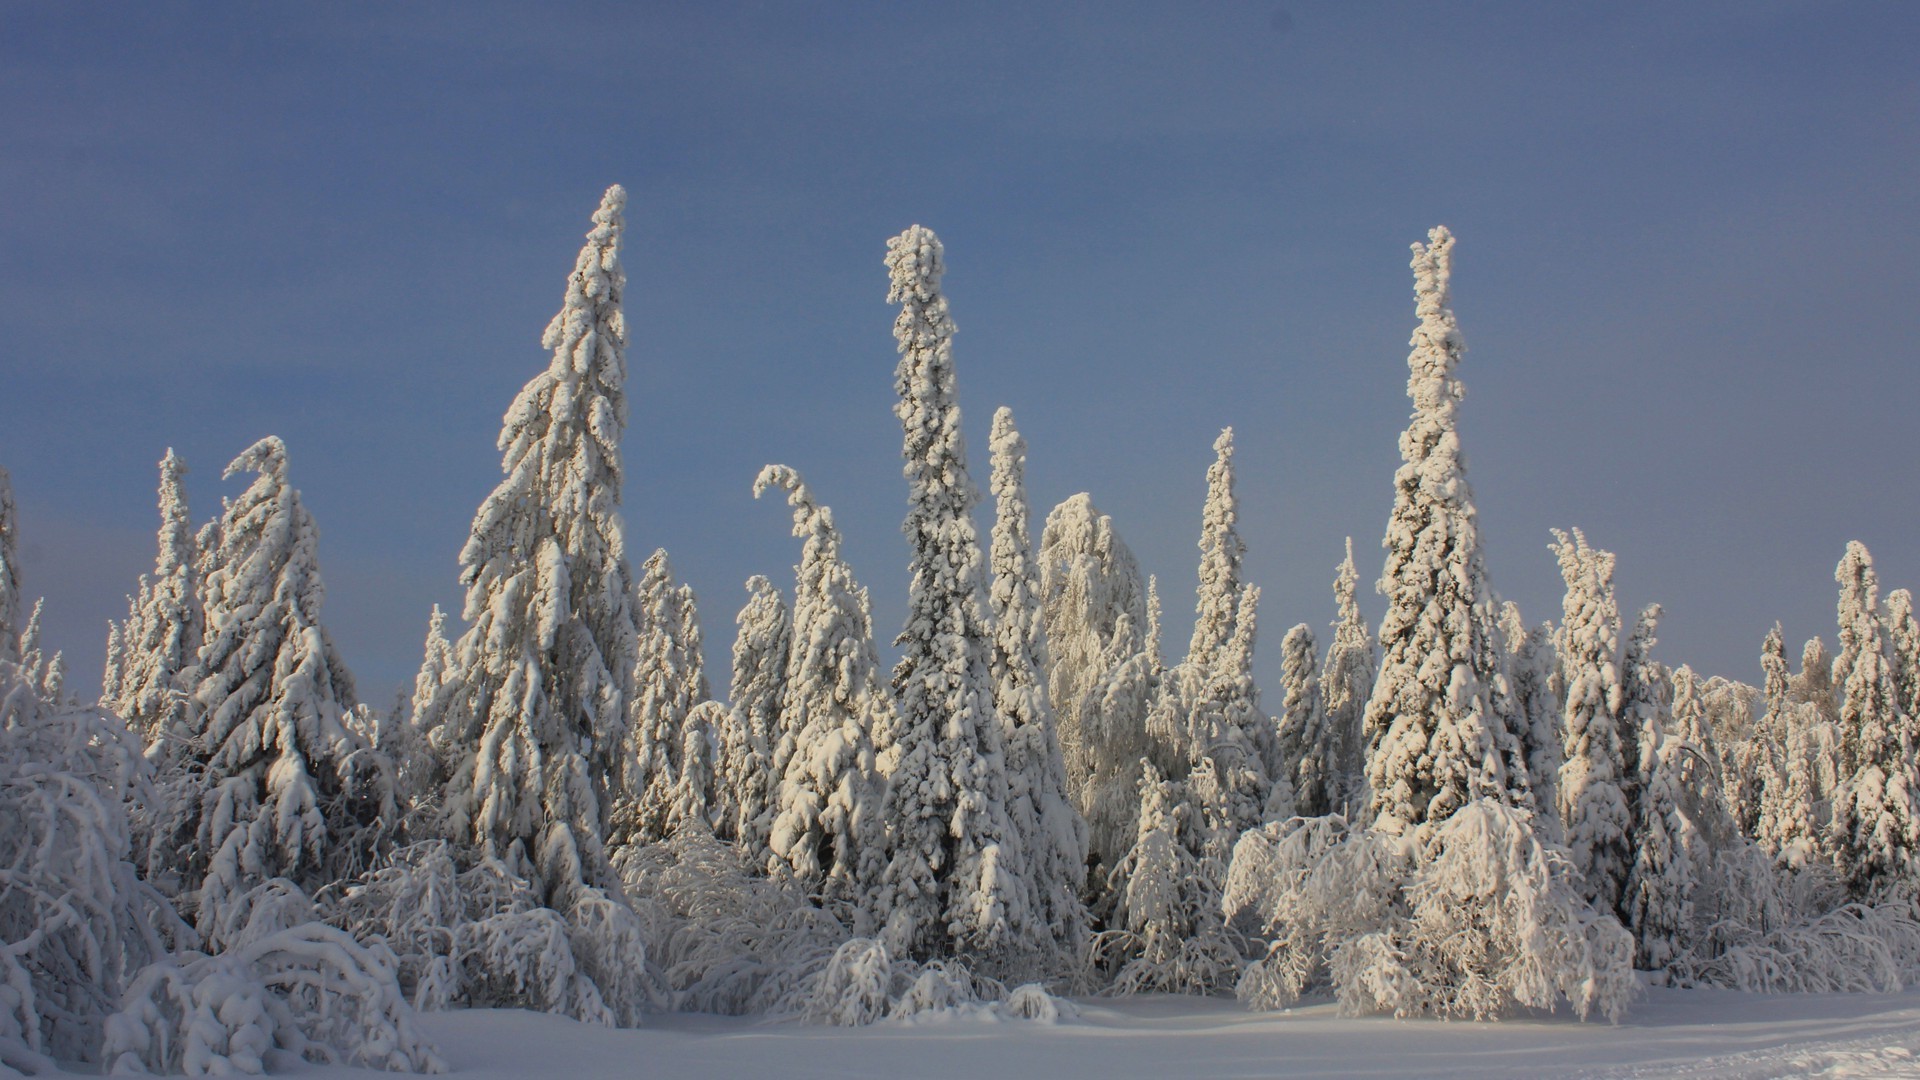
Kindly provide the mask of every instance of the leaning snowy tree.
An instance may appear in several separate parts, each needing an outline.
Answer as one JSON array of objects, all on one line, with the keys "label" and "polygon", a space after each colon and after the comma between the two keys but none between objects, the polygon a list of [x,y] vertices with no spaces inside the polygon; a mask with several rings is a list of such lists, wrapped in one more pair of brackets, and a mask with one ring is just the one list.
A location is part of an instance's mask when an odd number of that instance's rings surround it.
[{"label": "leaning snowy tree", "polygon": [[1002,722],[1009,785],[1008,813],[1027,863],[1030,895],[1027,951],[1040,955],[1059,950],[1076,955],[1087,930],[1087,916],[1079,895],[1085,883],[1088,826],[1070,800],[1066,770],[1044,681],[1047,646],[1037,593],[1037,576],[1027,523],[1029,510],[1024,480],[1026,443],[1014,426],[1011,410],[1002,406],[994,415],[991,438],[991,486],[997,506],[990,551],[992,577],[990,604],[995,631],[992,665],[995,705]]},{"label": "leaning snowy tree", "polygon": [[896,642],[903,652],[892,678],[899,711],[898,744],[882,748],[891,766],[886,819],[890,828],[890,860],[874,910],[887,913],[889,942],[915,959],[960,954],[994,956],[1020,938],[1027,918],[1025,872],[1006,811],[1007,788],[1000,727],[994,713],[991,674],[992,631],[980,601],[988,580],[971,513],[978,494],[968,474],[951,349],[954,328],[940,285],[944,270],[943,247],[932,231],[916,225],[889,242],[886,264],[892,277],[888,301],[901,305],[893,328],[900,355],[895,377],[910,507],[903,526],[911,553],[908,621]]},{"label": "leaning snowy tree", "polygon": [[779,728],[769,757],[771,792],[763,823],[754,827],[767,837],[769,865],[860,922],[869,911],[868,905],[885,869],[881,808],[886,786],[878,771],[875,744],[894,725],[872,634],[869,596],[841,555],[841,537],[829,507],[817,503],[798,472],[785,466],[768,465],[755,481],[755,497],[774,487],[786,491],[793,514],[793,533],[805,540],[796,572],[793,627],[785,660]]},{"label": "leaning snowy tree", "polygon": [[1453,236],[1442,226],[1430,231],[1428,244],[1412,246],[1419,324],[1410,343],[1408,392],[1415,410],[1399,444],[1403,462],[1395,476],[1395,502],[1384,542],[1387,556],[1379,587],[1389,603],[1379,636],[1384,658],[1365,715],[1373,814],[1408,826],[1446,817],[1472,799],[1491,798],[1525,810],[1533,807],[1523,748],[1504,674],[1505,664],[1494,596],[1487,579],[1457,426],[1457,411],[1465,389],[1455,373],[1465,347],[1449,302]]},{"label": "leaning snowy tree", "polygon": [[446,801],[446,832],[479,855],[496,857],[537,881],[545,901],[559,908],[580,884],[612,884],[603,825],[613,785],[625,774],[621,751],[631,709],[638,629],[618,507],[622,472],[618,445],[626,417],[621,240],[625,191],[617,185],[607,190],[569,280],[563,305],[542,336],[553,362],[521,390],[506,415],[499,441],[505,478],[480,506],[460,558],[469,628],[455,647],[455,666],[436,714],[415,721],[455,758]]},{"label": "leaning snowy tree", "polygon": [[319,619],[324,592],[317,561],[317,528],[288,479],[286,447],[277,437],[267,437],[230,463],[225,476],[251,471],[258,476],[228,507],[222,519],[218,568],[203,585],[207,638],[199,654],[194,698],[200,726],[195,739],[202,776],[197,838],[187,868],[187,885],[198,889],[196,916],[203,935],[213,937],[227,915],[224,907],[272,877],[286,877],[308,892],[367,870],[386,847],[396,824],[391,769],[343,720],[356,699],[352,680]]},{"label": "leaning snowy tree", "polygon": [[1637,743],[1623,743],[1620,682],[1617,669],[1619,617],[1613,586],[1614,555],[1589,546],[1583,533],[1576,529],[1570,537],[1557,529],[1553,546],[1566,586],[1558,648],[1565,687],[1563,730],[1566,759],[1559,772],[1560,814],[1575,864],[1587,878],[1586,897],[1602,910],[1619,911],[1633,859],[1631,840],[1633,828],[1626,776],[1638,761]]}]

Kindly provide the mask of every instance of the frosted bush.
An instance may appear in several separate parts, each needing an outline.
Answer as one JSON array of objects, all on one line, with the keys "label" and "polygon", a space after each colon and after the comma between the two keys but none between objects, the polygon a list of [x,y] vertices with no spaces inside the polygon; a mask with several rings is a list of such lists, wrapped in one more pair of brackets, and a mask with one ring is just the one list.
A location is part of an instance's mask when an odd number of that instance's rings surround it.
[{"label": "frosted bush", "polygon": [[1028,983],[1014,988],[996,1008],[998,1015],[1011,1019],[1028,1020],[1044,1024],[1053,1024],[1063,1019],[1073,1019],[1079,1017],[1079,1011],[1072,1002],[1055,996],[1039,983]]},{"label": "frosted bush", "polygon": [[148,966],[131,981],[121,1011],[108,1019],[104,1049],[115,1073],[165,1072],[204,1075],[265,1072],[269,1050],[280,1049],[316,1062],[335,1062],[394,1071],[441,1072],[446,1068],[436,1049],[412,1029],[412,1012],[399,993],[392,954],[382,946],[363,946],[342,930],[315,922],[278,931],[214,957],[190,953]]},{"label": "frosted bush", "polygon": [[1397,837],[1372,830],[1350,832],[1339,818],[1299,819],[1247,834],[1236,849],[1224,905],[1234,923],[1257,920],[1266,951],[1243,975],[1237,992],[1255,1008],[1281,1008],[1324,979],[1347,1011],[1485,1019],[1523,1008],[1554,1009],[1565,1001],[1582,1019],[1596,1013],[1617,1021],[1634,992],[1631,939],[1611,916],[1597,913],[1580,896],[1580,880],[1564,849],[1541,842],[1528,812],[1480,799],[1448,818]]}]

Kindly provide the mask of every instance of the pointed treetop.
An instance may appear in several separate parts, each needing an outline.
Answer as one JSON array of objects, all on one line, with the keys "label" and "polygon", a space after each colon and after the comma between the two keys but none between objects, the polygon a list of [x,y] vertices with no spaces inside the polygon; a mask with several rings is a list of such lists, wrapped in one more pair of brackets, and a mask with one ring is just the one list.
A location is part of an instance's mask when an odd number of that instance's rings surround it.
[{"label": "pointed treetop", "polygon": [[182,480],[188,469],[170,446],[160,464],[159,508],[162,520],[156,563],[156,578],[169,576],[181,568],[191,566],[194,558],[193,529],[190,520]]},{"label": "pointed treetop", "polygon": [[1189,662],[1205,665],[1216,661],[1234,633],[1242,591],[1240,576],[1246,546],[1237,533],[1237,508],[1233,464],[1233,429],[1227,426],[1212,445],[1217,459],[1208,469],[1206,502],[1203,508],[1196,618],[1188,655]]}]

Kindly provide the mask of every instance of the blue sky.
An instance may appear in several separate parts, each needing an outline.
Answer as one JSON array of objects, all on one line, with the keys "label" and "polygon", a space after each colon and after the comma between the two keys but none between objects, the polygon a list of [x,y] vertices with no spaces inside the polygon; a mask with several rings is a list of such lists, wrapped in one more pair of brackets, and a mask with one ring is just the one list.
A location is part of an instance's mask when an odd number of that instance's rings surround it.
[{"label": "blue sky", "polygon": [[761,464],[793,464],[835,509],[884,636],[899,629],[907,580],[883,242],[916,221],[944,238],[966,429],[980,482],[992,408],[1008,403],[1028,439],[1035,512],[1087,489],[1162,583],[1173,644],[1190,624],[1198,518],[1213,435],[1235,426],[1249,577],[1265,588],[1261,669],[1275,710],[1280,634],[1302,620],[1325,632],[1342,538],[1351,534],[1370,580],[1390,504],[1413,312],[1406,246],[1438,222],[1458,234],[1454,299],[1468,342],[1463,433],[1495,587],[1536,619],[1559,616],[1560,585],[1546,530],[1576,524],[1618,555],[1622,608],[1664,603],[1663,659],[1757,682],[1760,638],[1780,618],[1792,642],[1834,633],[1832,571],[1848,538],[1869,544],[1887,588],[1920,585],[1913,240],[1920,232],[1920,6],[1893,3],[1483,4],[78,4],[7,1],[0,11],[0,452],[19,496],[27,591],[48,596],[48,631],[83,689],[95,686],[106,624],[153,555],[155,463],[169,444],[186,458],[196,518],[218,511],[223,464],[263,434],[280,434],[321,532],[328,622],[370,700],[384,702],[417,665],[429,605],[459,606],[455,559],[475,507],[500,476],[493,438],[512,394],[548,361],[538,344],[602,188],[627,185],[631,402],[624,511],[633,560],[662,545],[697,592],[718,683],[749,573],[787,580],[796,552],[783,509],[749,497]]}]

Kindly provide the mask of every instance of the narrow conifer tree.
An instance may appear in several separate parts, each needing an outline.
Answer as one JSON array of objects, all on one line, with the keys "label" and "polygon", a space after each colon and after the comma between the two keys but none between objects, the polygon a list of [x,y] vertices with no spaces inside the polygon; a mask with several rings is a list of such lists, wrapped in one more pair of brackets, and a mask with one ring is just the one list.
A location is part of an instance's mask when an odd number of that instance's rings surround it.
[{"label": "narrow conifer tree", "polygon": [[1065,766],[1044,681],[1047,645],[1037,592],[1038,580],[1028,527],[1029,510],[1024,479],[1026,443],[1014,426],[1011,410],[1002,406],[994,415],[990,444],[991,462],[990,482],[997,512],[990,547],[990,612],[995,631],[992,665],[995,705],[1002,724],[1009,791],[1007,811],[1027,869],[1029,922],[1024,950],[1030,954],[1079,953],[1088,923],[1080,895],[1085,883],[1088,827],[1070,800]]},{"label": "narrow conifer tree", "polygon": [[1575,865],[1585,876],[1588,900],[1602,911],[1618,911],[1632,861],[1632,817],[1624,778],[1632,766],[1622,739],[1620,679],[1617,666],[1619,619],[1613,584],[1614,555],[1591,547],[1578,529],[1571,535],[1555,530],[1554,550],[1566,585],[1558,647],[1564,690],[1563,740],[1567,759],[1558,776],[1559,810]]},{"label": "narrow conifer tree", "polygon": [[623,777],[638,632],[618,506],[622,473],[619,440],[626,420],[624,278],[620,257],[625,191],[617,185],[606,191],[567,285],[565,300],[541,340],[553,356],[548,368],[524,386],[507,412],[499,440],[504,478],[480,507],[460,559],[468,629],[455,648],[456,666],[434,712],[415,721],[449,750],[455,762],[446,800],[445,832],[476,854],[496,857],[533,880],[544,903],[563,908],[582,885],[609,886],[613,877],[605,846],[605,821]]},{"label": "narrow conifer tree", "polygon": [[1833,794],[1828,840],[1837,864],[1855,897],[1868,897],[1880,885],[1912,879],[1920,840],[1920,781],[1914,758],[1917,734],[1912,719],[1899,704],[1893,653],[1877,608],[1878,583],[1867,548],[1851,541],[1837,569],[1840,654],[1833,660],[1833,681],[1839,691],[1840,777]]},{"label": "narrow conifer tree", "polygon": [[647,843],[663,839],[675,814],[669,811],[679,787],[680,753],[693,737],[688,718],[696,705],[712,698],[705,674],[696,602],[690,587],[676,582],[665,550],[656,550],[643,564],[636,590],[635,614],[640,630],[633,681],[635,701],[626,747],[625,787],[616,797],[613,832],[624,842]]},{"label": "narrow conifer tree", "polygon": [[1311,628],[1304,623],[1290,629],[1282,644],[1282,679],[1284,690],[1280,767],[1274,771],[1276,779],[1292,779],[1294,812],[1302,816],[1320,816],[1340,810],[1344,787],[1336,763],[1341,748],[1337,745],[1341,733],[1332,727],[1321,696],[1321,681],[1317,668],[1316,646]]},{"label": "narrow conifer tree", "polygon": [[150,756],[178,752],[191,724],[186,714],[188,695],[181,679],[195,661],[201,643],[203,616],[199,606],[199,583],[192,573],[197,556],[181,479],[187,469],[170,447],[160,463],[158,550],[153,574],[142,577],[127,620],[117,627],[119,654],[114,677],[103,680],[102,707],[121,716],[132,730],[146,739]]},{"label": "narrow conifer tree", "polygon": [[773,752],[784,731],[781,708],[787,685],[786,673],[792,633],[791,617],[780,592],[766,577],[754,575],[746,584],[750,599],[737,616],[729,699],[732,705],[719,738],[719,756],[716,763],[717,825],[723,837],[736,838],[747,847],[751,861],[765,862],[771,791],[779,773],[775,771]]},{"label": "narrow conifer tree", "polygon": [[1357,602],[1358,572],[1353,560],[1352,538],[1345,541],[1345,558],[1337,569],[1334,585],[1336,612],[1331,642],[1322,668],[1322,697],[1329,737],[1329,767],[1337,782],[1338,803],[1334,808],[1349,815],[1366,802],[1364,714],[1375,677],[1375,660],[1371,633]]},{"label": "narrow conifer tree", "polygon": [[1403,463],[1395,475],[1395,501],[1384,542],[1387,558],[1379,586],[1389,605],[1379,633],[1383,661],[1365,714],[1373,813],[1378,820],[1406,825],[1445,819],[1471,799],[1488,798],[1530,810],[1533,804],[1512,704],[1502,679],[1505,663],[1494,597],[1487,579],[1457,425],[1457,411],[1465,389],[1455,373],[1465,347],[1450,305],[1452,235],[1444,228],[1434,228],[1427,244],[1412,245],[1419,326],[1410,341],[1408,393],[1415,409],[1400,442]]},{"label": "narrow conifer tree", "polygon": [[1566,759],[1561,733],[1561,718],[1565,710],[1555,686],[1558,662],[1550,623],[1528,628],[1516,603],[1508,602],[1502,608],[1502,628],[1510,661],[1509,682],[1520,724],[1528,765],[1529,778],[1539,819],[1556,841],[1562,838],[1558,796],[1559,772]]},{"label": "narrow conifer tree", "polygon": [[866,914],[885,867],[884,827],[880,812],[885,789],[877,758],[877,743],[894,724],[872,635],[869,597],[841,555],[841,538],[829,507],[816,502],[797,470],[770,464],[756,478],[755,497],[770,489],[784,489],[793,514],[793,534],[805,540],[796,569],[792,627],[785,664],[779,728],[770,759],[773,786],[764,825],[770,865],[835,904]]},{"label": "narrow conifer tree", "polygon": [[1009,838],[1001,732],[993,710],[990,662],[992,635],[981,601],[988,580],[971,514],[977,495],[967,470],[951,349],[954,326],[941,290],[943,247],[931,231],[915,225],[889,242],[890,302],[901,305],[894,327],[900,358],[895,377],[910,507],[903,527],[910,550],[909,620],[896,642],[903,653],[892,678],[901,718],[889,788],[890,858],[878,909],[889,913],[888,941],[909,955],[995,954],[1017,939],[1028,913],[1021,908],[1027,887]]},{"label": "narrow conifer tree", "polygon": [[317,561],[317,528],[288,479],[286,448],[279,438],[267,437],[234,459],[225,476],[254,471],[256,478],[228,507],[222,521],[218,568],[204,584],[206,639],[197,659],[196,710],[201,726],[195,737],[202,785],[198,840],[187,865],[187,884],[199,889],[198,916],[203,933],[219,923],[225,902],[272,877],[287,877],[308,892],[367,869],[390,837],[395,821],[390,768],[372,761],[363,739],[343,721],[355,702],[354,683],[319,619],[324,592]]}]

